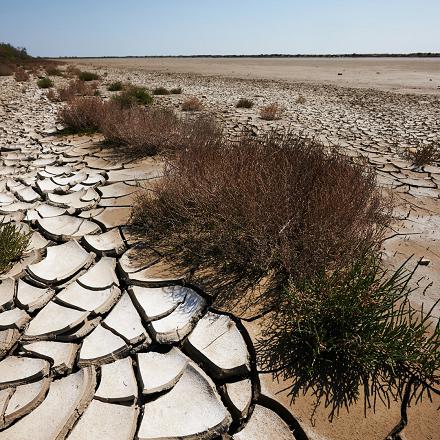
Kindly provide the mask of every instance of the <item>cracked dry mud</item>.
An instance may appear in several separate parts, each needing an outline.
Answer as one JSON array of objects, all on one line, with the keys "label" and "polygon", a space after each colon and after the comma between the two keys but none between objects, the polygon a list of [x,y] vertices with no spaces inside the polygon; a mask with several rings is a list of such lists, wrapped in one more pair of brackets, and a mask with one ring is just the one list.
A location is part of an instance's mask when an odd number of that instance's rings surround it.
[{"label": "cracked dry mud", "polygon": [[134,197],[151,180],[160,175],[160,163],[134,164],[116,159],[89,139],[59,140],[50,136],[55,120],[54,109],[41,92],[29,83],[25,92],[8,78],[0,78],[2,90],[0,116],[0,214],[33,236],[23,259],[0,277],[0,440],[111,439],[213,439],[229,432],[232,438],[256,438],[244,431],[236,437],[244,425],[255,424],[254,432],[267,419],[266,431],[272,427],[280,431],[287,440],[295,438],[286,421],[271,409],[257,410],[255,420],[251,414],[258,399],[258,377],[244,336],[245,330],[228,316],[210,312],[204,293],[182,284],[182,276],[154,270],[160,259],[159,254],[150,261],[136,261],[137,245],[124,231]]},{"label": "cracked dry mud", "polygon": [[[203,292],[183,282],[185,275],[160,270],[160,255],[152,252],[147,259],[139,260],[137,242],[126,230],[133,199],[139,191],[146,191],[151,181],[160,176],[162,166],[151,159],[136,163],[117,158],[89,137],[53,138],[57,105],[49,102],[33,82],[20,86],[11,78],[0,77],[0,215],[33,235],[23,259],[0,278],[0,440],[45,439],[215,439],[227,434],[237,440],[307,438],[275,400],[267,386],[267,375],[259,375],[251,343],[255,328],[246,322],[250,337],[239,319],[212,311]],[[420,267],[421,287],[432,283],[438,288],[440,282],[439,207],[440,168],[431,165],[417,169],[401,157],[402,150],[421,140],[439,141],[439,100],[433,97],[381,95],[373,91],[350,91],[329,87],[291,85],[281,101],[288,111],[278,124],[289,125],[301,132],[304,127],[327,143],[338,143],[349,154],[364,157],[377,170],[379,183],[397,196],[396,223],[385,243],[386,262],[393,267],[414,253],[413,263],[423,256],[429,264]],[[224,122],[231,137],[250,121],[256,133],[274,125],[257,119],[255,110],[235,110],[236,98],[248,95],[260,103],[286,89],[284,84],[197,77],[197,87],[184,77],[109,70],[108,81],[121,80],[153,86],[159,81],[173,81],[191,94],[207,94],[207,106]],[[435,287],[422,296],[421,289],[411,297],[415,303],[429,308],[439,296]],[[338,438],[316,430],[306,427],[309,439]],[[292,96],[300,92],[306,96],[306,105],[292,105]],[[163,97],[164,102],[177,106],[183,97]],[[296,408],[297,419],[306,424],[307,416]],[[387,433],[397,420],[388,420]],[[108,94],[102,84],[101,93]],[[439,307],[433,313],[440,316]]]}]

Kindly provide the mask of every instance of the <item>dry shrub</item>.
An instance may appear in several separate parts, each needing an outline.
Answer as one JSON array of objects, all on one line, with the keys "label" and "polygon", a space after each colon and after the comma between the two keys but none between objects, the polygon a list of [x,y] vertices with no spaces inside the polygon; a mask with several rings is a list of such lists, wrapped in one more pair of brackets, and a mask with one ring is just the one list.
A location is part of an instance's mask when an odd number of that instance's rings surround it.
[{"label": "dry shrub", "polygon": [[46,74],[46,75],[51,76],[63,76],[63,72],[57,67],[52,65],[50,65],[45,68]]},{"label": "dry shrub", "polygon": [[58,89],[58,96],[60,101],[68,101],[75,97],[82,96],[94,96],[96,92],[97,88],[97,83],[94,82],[86,83],[83,81],[78,80],[74,80],[69,82],[68,86]]},{"label": "dry shrub", "polygon": [[9,76],[14,74],[14,68],[10,65],[5,63],[1,63],[0,61],[0,76]]},{"label": "dry shrub", "polygon": [[60,102],[60,99],[58,94],[52,88],[47,92],[46,97],[47,97],[49,101],[54,102]]},{"label": "dry shrub", "polygon": [[73,78],[71,77],[76,77],[80,74],[81,70],[76,67],[72,65],[68,65],[65,71],[67,76]]},{"label": "dry shrub", "polygon": [[168,163],[167,171],[154,199],[147,197],[142,199],[135,210],[134,223],[143,225],[152,241],[163,240],[172,247],[184,249],[189,261],[209,263],[219,270],[227,266],[256,280],[269,276],[277,286],[285,286],[290,279],[302,279],[323,270],[330,270],[374,245],[386,217],[382,216],[383,200],[375,182],[375,172],[363,164],[354,165],[349,158],[328,150],[318,142],[297,137],[293,134],[277,135],[273,133],[264,138],[244,137],[240,142],[230,144],[214,136],[207,142],[193,142],[188,144],[173,161]]},{"label": "dry shrub", "polygon": [[80,71],[78,74],[78,76],[79,80],[84,81],[95,81],[100,79],[100,77],[97,73],[93,72],[84,71]]},{"label": "dry shrub", "polygon": [[30,75],[22,68],[17,68],[14,74],[15,80],[18,82],[25,82],[29,80],[30,79]]},{"label": "dry shrub", "polygon": [[182,110],[185,111],[201,111],[203,108],[203,104],[199,98],[195,97],[191,97],[187,99],[182,103]]},{"label": "dry shrub", "polygon": [[268,105],[260,109],[260,118],[264,120],[270,120],[268,121],[280,119],[284,110],[279,104],[275,102]]},{"label": "dry shrub", "polygon": [[194,134],[196,129],[194,124],[189,121],[181,121],[172,110],[160,107],[145,107],[136,106],[125,108],[113,103],[108,103],[101,125],[101,130],[108,142],[114,145],[125,146],[124,153],[130,156],[147,156],[165,152],[170,152],[182,148]]},{"label": "dry shrub", "polygon": [[99,129],[105,108],[101,99],[96,97],[76,97],[67,103],[60,111],[58,115],[59,122],[60,122],[71,132],[93,132]]}]

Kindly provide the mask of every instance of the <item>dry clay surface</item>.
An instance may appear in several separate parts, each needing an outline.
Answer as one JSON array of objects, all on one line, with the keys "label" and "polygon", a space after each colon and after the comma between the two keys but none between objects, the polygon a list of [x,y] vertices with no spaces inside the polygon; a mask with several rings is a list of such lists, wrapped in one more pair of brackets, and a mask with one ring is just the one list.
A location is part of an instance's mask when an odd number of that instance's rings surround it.
[{"label": "dry clay surface", "polygon": [[211,311],[204,293],[183,283],[182,275],[164,270],[159,253],[150,260],[136,258],[139,246],[126,228],[134,196],[160,175],[161,165],[152,161],[133,163],[116,158],[88,138],[62,139],[51,136],[55,129],[55,107],[33,83],[22,87],[10,78],[0,78],[0,215],[32,236],[23,259],[0,276],[0,440],[51,440],[66,439],[96,440],[167,439],[215,439],[223,435],[238,439],[270,438],[272,432],[277,432],[283,440],[296,438],[285,417],[259,403],[259,383],[246,332],[237,319]]},{"label": "dry clay surface", "polygon": [[[55,131],[56,104],[51,104],[33,84],[19,85],[9,78],[1,78],[0,135],[0,211],[7,221],[15,222],[33,235],[26,257],[1,278],[0,298],[0,439],[22,439],[31,432],[38,438],[122,438],[218,438],[223,432],[240,439],[305,438],[303,433],[271,400],[289,403],[284,394],[272,395],[281,388],[257,373],[247,335],[237,319],[211,311],[204,293],[183,284],[183,275],[162,270],[160,255],[154,255],[147,261],[137,259],[138,246],[125,227],[129,217],[132,198],[160,176],[161,166],[153,161],[134,163],[124,161],[88,138],[60,139],[49,135]],[[352,156],[362,156],[377,169],[380,185],[397,196],[395,229],[385,243],[388,263],[394,266],[411,254],[428,262],[419,268],[422,287],[432,282],[433,286],[425,295],[414,291],[413,302],[429,306],[437,299],[440,268],[438,188],[440,174],[437,165],[417,169],[401,157],[404,150],[422,141],[439,141],[439,98],[407,96],[321,86],[197,77],[109,69],[100,93],[107,98],[106,83],[121,80],[148,86],[184,87],[183,95],[156,98],[176,108],[189,95],[204,96],[205,108],[222,119],[231,138],[249,123],[256,132],[287,125],[306,134],[317,135],[326,143],[337,144]],[[382,412],[380,418],[360,424],[353,420],[341,430],[329,429],[323,416],[313,428],[304,405],[292,408],[311,438],[323,439],[382,438],[398,421],[397,413]],[[263,122],[257,116],[259,106],[278,99],[287,109],[279,122]],[[423,430],[406,430],[410,438],[436,438],[435,422],[428,417]],[[257,109],[235,110],[235,102],[243,95],[255,101]],[[306,98],[305,104],[295,103],[300,94]],[[410,426],[419,426],[417,417],[410,420]],[[250,327],[251,338],[259,333]],[[260,377],[264,385],[260,393]]]}]

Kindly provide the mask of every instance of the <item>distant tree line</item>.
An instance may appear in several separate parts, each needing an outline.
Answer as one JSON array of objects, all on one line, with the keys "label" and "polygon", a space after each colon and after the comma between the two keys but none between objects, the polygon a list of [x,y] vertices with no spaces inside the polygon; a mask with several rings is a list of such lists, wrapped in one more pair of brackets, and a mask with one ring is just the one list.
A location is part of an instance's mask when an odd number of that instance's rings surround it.
[{"label": "distant tree line", "polygon": [[388,58],[392,58],[396,57],[401,58],[415,58],[424,57],[435,58],[440,57],[440,53],[432,52],[415,52],[406,54],[398,53],[376,53],[360,54],[356,53],[346,54],[277,54],[229,55],[204,54],[190,55],[145,55],[135,56],[136,55],[123,56],[60,56],[59,59],[96,58],[366,58],[371,57]]}]

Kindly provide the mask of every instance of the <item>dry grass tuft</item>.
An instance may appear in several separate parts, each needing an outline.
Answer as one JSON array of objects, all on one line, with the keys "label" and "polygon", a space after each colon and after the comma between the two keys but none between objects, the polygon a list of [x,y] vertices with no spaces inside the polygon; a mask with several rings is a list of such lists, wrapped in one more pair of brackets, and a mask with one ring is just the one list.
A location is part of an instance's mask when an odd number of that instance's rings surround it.
[{"label": "dry grass tuft", "polygon": [[275,102],[268,105],[260,109],[260,117],[261,119],[270,121],[280,119],[284,111],[284,110],[279,104]]},{"label": "dry grass tuft", "polygon": [[204,110],[203,109],[203,104],[201,100],[196,97],[191,97],[187,99],[182,103],[182,110],[185,111],[191,111],[191,112]]}]

